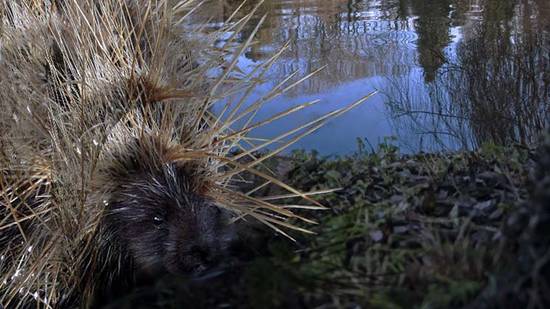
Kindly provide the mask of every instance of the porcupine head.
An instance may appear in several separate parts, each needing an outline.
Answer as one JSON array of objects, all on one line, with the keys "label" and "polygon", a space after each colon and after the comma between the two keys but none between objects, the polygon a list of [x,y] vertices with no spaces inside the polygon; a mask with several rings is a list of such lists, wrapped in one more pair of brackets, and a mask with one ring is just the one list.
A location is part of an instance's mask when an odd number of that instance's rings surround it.
[{"label": "porcupine head", "polygon": [[235,225],[230,222],[230,212],[218,206],[207,195],[209,184],[206,171],[201,173],[201,163],[174,160],[180,150],[178,145],[172,144],[165,138],[150,135],[129,138],[124,134],[125,143],[117,145],[115,150],[109,153],[108,164],[103,166],[99,181],[106,188],[103,202],[106,207],[102,225],[102,237],[116,243],[124,254],[131,260],[137,276],[156,276],[163,273],[198,275],[224,264],[229,257],[230,246],[236,242]]}]

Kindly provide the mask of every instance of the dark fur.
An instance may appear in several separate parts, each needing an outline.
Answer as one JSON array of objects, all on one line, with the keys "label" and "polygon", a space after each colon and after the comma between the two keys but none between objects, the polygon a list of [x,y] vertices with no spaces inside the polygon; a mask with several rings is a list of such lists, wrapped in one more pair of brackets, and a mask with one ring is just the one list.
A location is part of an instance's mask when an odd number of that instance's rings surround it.
[{"label": "dark fur", "polygon": [[233,225],[229,224],[230,217],[227,213],[204,198],[186,190],[185,183],[190,176],[182,169],[173,164],[167,164],[160,170],[149,173],[131,173],[127,182],[109,203],[105,223],[106,229],[130,256],[139,272],[150,274],[166,272],[174,273],[195,274],[205,271],[221,263],[235,235]]},{"label": "dark fur", "polygon": [[108,167],[106,180],[110,183],[104,184],[113,188],[106,203],[107,207],[103,228],[106,237],[119,244],[124,253],[130,257],[138,274],[155,275],[160,273],[189,274],[196,275],[221,265],[228,257],[228,249],[236,239],[235,226],[229,222],[231,218],[229,212],[215,205],[204,194],[208,184],[200,180],[204,176],[194,174],[197,168],[189,163],[167,162],[166,158],[171,150],[157,138],[142,138],[129,143],[129,147],[119,156],[113,157],[117,168]]}]

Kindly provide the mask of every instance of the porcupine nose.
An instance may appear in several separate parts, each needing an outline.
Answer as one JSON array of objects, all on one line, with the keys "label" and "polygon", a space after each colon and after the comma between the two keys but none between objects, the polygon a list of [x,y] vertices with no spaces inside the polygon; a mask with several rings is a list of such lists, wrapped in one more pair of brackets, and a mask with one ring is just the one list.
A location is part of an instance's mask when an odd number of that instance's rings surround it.
[{"label": "porcupine nose", "polygon": [[214,269],[219,266],[221,259],[215,251],[217,250],[212,250],[211,246],[199,244],[195,244],[188,247],[184,252],[180,252],[179,256],[175,257],[174,262],[176,263],[170,263],[168,259],[166,267],[168,271],[174,274],[181,274],[193,276],[199,276]]},{"label": "porcupine nose", "polygon": [[216,266],[216,265],[219,260],[216,256],[216,255],[211,252],[206,246],[202,246],[196,245],[197,246],[193,246],[191,250],[193,251],[195,256],[201,263],[202,264],[206,266]]}]

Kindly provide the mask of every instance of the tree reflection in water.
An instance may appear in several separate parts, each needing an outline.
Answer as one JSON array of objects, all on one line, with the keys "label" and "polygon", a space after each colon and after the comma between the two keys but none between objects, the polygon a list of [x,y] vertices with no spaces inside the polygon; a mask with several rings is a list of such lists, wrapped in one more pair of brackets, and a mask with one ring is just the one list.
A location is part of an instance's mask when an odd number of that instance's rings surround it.
[{"label": "tree reflection in water", "polygon": [[[411,151],[466,148],[475,148],[485,141],[501,144],[513,142],[532,143],[548,119],[550,100],[550,1],[543,0],[310,0],[266,0],[256,15],[256,22],[267,12],[269,16],[257,35],[257,42],[247,52],[243,64],[267,60],[274,51],[290,41],[290,48],[272,68],[266,82],[272,85],[281,81],[294,71],[304,75],[326,65],[326,69],[279,99],[274,106],[287,106],[312,98],[319,98],[325,102],[314,107],[319,108],[329,102],[354,99],[377,88],[385,94],[340,121],[336,120],[330,128],[331,139],[311,137],[296,147],[302,147],[308,143],[322,152],[330,153],[337,149],[342,153],[354,151],[356,137],[368,136],[375,143],[388,135],[397,135],[400,146],[407,146]],[[211,20],[212,27],[229,16],[241,4],[241,0],[216,0],[204,6],[202,16]],[[245,39],[255,26],[252,21],[240,35]],[[369,105],[379,104],[383,112],[378,112]],[[255,5],[255,1],[250,1],[242,14]],[[373,116],[379,120],[379,125],[372,124]],[[265,113],[273,113],[279,110],[275,107]]]},{"label": "tree reflection in water", "polygon": [[[474,148],[485,142],[500,144],[518,143],[527,144],[536,142],[540,131],[547,125],[550,108],[550,37],[548,29],[548,15],[541,14],[548,11],[548,7],[538,6],[535,2],[525,1],[515,4],[510,1],[485,1],[483,9],[478,18],[472,18],[462,28],[462,39],[457,43],[455,58],[444,64],[433,82],[424,85],[427,95],[421,96],[410,95],[412,90],[400,80],[394,80],[392,91],[388,96],[391,108],[395,115],[406,115],[417,128],[423,128],[425,133],[432,133],[431,138],[440,142],[442,133],[448,135],[462,148]],[[400,92],[400,96],[392,95]]]}]

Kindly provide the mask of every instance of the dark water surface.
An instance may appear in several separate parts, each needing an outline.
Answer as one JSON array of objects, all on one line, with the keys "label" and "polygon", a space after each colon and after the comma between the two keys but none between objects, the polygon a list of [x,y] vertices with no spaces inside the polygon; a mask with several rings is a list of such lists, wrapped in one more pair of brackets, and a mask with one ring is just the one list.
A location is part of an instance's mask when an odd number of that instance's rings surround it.
[{"label": "dark water surface", "polygon": [[[266,60],[289,40],[290,47],[270,70],[266,82],[252,94],[251,100],[265,94],[277,83],[296,70],[304,75],[326,65],[324,70],[291,91],[268,104],[257,117],[264,118],[293,105],[319,99],[320,103],[285,120],[258,130],[255,135],[271,137],[351,102],[375,90],[380,92],[361,106],[347,114],[331,121],[328,125],[297,143],[292,148],[316,149],[324,154],[345,154],[357,150],[358,138],[375,147],[386,140],[398,145],[406,152],[474,148],[484,142],[504,144],[515,142],[531,143],[548,120],[550,101],[550,0],[544,0],[307,0],[266,0],[258,12],[256,20],[266,13],[268,17],[256,37],[257,42],[240,58],[239,66],[245,71]],[[216,0],[206,5],[202,13],[209,17],[213,28],[229,16],[242,1]],[[256,25],[253,21],[242,34],[243,41]]]}]

